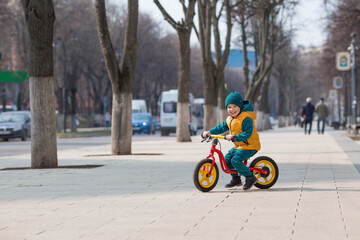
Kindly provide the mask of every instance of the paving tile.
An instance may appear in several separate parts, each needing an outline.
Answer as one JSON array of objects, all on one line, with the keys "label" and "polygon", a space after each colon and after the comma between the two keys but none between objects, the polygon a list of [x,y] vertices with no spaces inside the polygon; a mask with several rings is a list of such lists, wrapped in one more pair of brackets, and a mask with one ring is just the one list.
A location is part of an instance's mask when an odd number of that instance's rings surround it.
[{"label": "paving tile", "polygon": [[[138,154],[123,156],[96,156],[110,152],[110,146],[87,147],[57,152],[61,165],[98,164],[105,166],[92,169],[52,169],[9,171],[0,171],[0,239],[170,239],[292,239],[359,239],[360,231],[358,224],[360,220],[360,176],[351,159],[336,140],[339,136],[339,132],[320,135],[305,136],[300,128],[289,127],[259,133],[263,148],[256,156],[267,155],[271,157],[277,162],[280,174],[277,182],[271,189],[265,190],[255,188],[245,191],[240,187],[225,190],[224,185],[229,182],[230,176],[220,171],[218,184],[210,193],[204,193],[197,190],[192,181],[193,170],[197,162],[208,155],[210,144],[200,143],[200,136],[194,136],[192,143],[177,143],[175,137],[151,137],[152,141],[143,140],[133,141],[133,151]],[[30,164],[30,155],[15,155],[10,158],[0,157],[0,168],[26,166]],[[231,143],[222,142],[222,148],[224,152],[231,148]],[[162,153],[151,155],[140,153]],[[360,144],[355,145],[360,152]]]}]

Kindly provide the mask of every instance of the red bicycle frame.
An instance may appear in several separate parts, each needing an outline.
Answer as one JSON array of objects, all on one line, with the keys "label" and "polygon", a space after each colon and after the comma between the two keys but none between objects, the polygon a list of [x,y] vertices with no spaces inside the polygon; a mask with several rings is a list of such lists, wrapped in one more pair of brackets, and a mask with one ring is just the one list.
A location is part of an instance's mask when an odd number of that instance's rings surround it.
[{"label": "red bicycle frame", "polygon": [[[230,174],[237,174],[238,172],[239,171],[234,171],[229,169],[227,165],[223,154],[220,150],[216,148],[217,142],[219,140],[215,139],[212,142],[212,146],[210,150],[210,153],[206,158],[212,159],[212,164],[210,170],[208,174],[211,175],[215,162],[215,158],[214,153],[217,153],[218,155],[221,167],[224,172]],[[267,171],[260,168],[253,167],[248,169],[250,169],[250,171],[260,172],[262,174],[266,175],[267,173]],[[244,159],[244,164],[247,166],[248,159],[246,159],[245,161]]]}]

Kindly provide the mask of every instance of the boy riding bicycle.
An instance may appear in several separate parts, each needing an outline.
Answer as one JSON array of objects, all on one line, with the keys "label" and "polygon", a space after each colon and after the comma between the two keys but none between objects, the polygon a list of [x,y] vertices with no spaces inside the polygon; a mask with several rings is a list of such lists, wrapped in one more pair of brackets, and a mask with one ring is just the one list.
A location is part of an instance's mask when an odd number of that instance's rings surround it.
[{"label": "boy riding bicycle", "polygon": [[244,176],[246,180],[243,189],[246,190],[250,189],[257,181],[257,179],[243,162],[245,160],[251,157],[259,151],[261,147],[258,134],[254,122],[256,118],[256,114],[250,101],[248,100],[243,101],[241,94],[238,92],[231,92],[227,97],[225,101],[225,106],[229,115],[223,123],[209,130],[202,133],[202,137],[205,138],[210,134],[220,134],[230,130],[230,134],[225,136],[226,140],[234,142],[234,146],[225,156],[226,163],[229,169],[236,169],[239,174],[232,174],[232,180],[224,187],[229,188],[242,185],[240,175]]}]

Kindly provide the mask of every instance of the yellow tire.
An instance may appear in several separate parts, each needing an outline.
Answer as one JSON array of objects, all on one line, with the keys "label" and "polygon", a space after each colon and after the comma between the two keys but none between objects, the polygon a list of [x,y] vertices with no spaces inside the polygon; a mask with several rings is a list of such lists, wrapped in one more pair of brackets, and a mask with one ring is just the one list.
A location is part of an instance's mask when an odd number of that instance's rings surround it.
[{"label": "yellow tire", "polygon": [[261,189],[267,189],[273,186],[276,182],[278,178],[279,174],[278,166],[277,165],[275,161],[269,157],[265,156],[260,156],[253,160],[250,165],[250,168],[258,168],[263,169],[267,171],[267,174],[262,174],[259,172],[253,171],[254,176],[258,179],[256,180],[258,180],[256,184],[254,184],[255,186]]},{"label": "yellow tire", "polygon": [[218,181],[219,177],[219,172],[218,167],[216,163],[215,164],[210,176],[209,174],[210,168],[211,170],[212,160],[210,159],[202,159],[196,166],[194,170],[193,177],[193,182],[197,189],[203,192],[208,192],[212,190],[216,185]]}]

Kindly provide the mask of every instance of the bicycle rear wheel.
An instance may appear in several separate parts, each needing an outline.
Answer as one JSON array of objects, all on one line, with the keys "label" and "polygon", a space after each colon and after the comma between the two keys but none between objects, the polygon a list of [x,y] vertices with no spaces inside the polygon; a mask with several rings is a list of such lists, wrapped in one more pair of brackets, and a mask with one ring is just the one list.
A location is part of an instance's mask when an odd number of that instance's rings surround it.
[{"label": "bicycle rear wheel", "polygon": [[254,176],[258,179],[258,182],[254,185],[259,188],[262,189],[267,189],[273,186],[276,182],[278,178],[279,174],[279,172],[278,167],[275,161],[269,157],[265,156],[260,156],[253,160],[250,165],[250,168],[254,168],[254,167],[266,170],[268,174],[262,174],[259,172],[253,171]]},{"label": "bicycle rear wheel", "polygon": [[219,172],[218,167],[216,163],[215,162],[214,167],[210,175],[209,174],[210,169],[212,165],[212,160],[210,159],[202,159],[196,166],[193,173],[193,180],[195,187],[199,190],[203,192],[208,192],[212,190],[216,185],[218,181],[219,177]]}]

